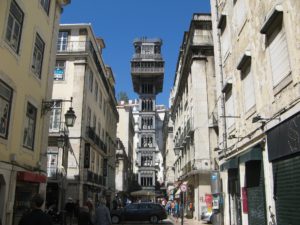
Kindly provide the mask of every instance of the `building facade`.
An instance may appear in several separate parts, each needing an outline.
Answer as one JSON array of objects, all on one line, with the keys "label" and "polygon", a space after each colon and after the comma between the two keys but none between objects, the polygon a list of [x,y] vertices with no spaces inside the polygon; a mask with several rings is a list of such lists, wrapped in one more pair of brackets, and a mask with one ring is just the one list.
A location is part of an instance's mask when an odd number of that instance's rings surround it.
[{"label": "building facade", "polygon": [[221,97],[219,102],[219,156],[215,158],[220,167],[220,174],[223,190],[223,206],[221,211],[225,225],[276,224],[298,224],[300,212],[297,203],[299,199],[299,180],[300,169],[299,165],[300,155],[298,122],[299,124],[299,62],[299,13],[300,3],[295,1],[262,1],[238,0],[233,1],[211,0],[212,17],[215,52],[217,88],[217,96]]},{"label": "building facade", "polygon": [[34,193],[46,194],[46,164],[47,160],[46,151],[48,132],[48,116],[43,114],[43,101],[51,98],[52,85],[53,81],[50,76],[55,60],[55,45],[57,38],[60,17],[63,6],[69,3],[69,1],[31,1],[6,0],[0,2],[0,100],[0,115],[1,119],[0,128],[0,219],[3,225],[17,224],[25,210],[30,208],[30,199]]},{"label": "building facade", "polygon": [[164,140],[163,143],[164,145],[162,153],[163,158],[163,162],[164,174],[163,172],[164,180],[164,185],[166,189],[166,193],[168,197],[169,201],[174,199],[175,179],[175,172],[174,174],[175,169],[174,164],[176,157],[174,150],[173,133],[173,122],[170,118],[170,114],[168,111],[165,116],[163,127],[163,136]]},{"label": "building facade", "polygon": [[[68,137],[68,143],[70,150],[68,156],[65,197],[70,197],[81,205],[89,198],[96,202],[98,201],[100,197],[105,197],[109,205],[115,193],[115,166],[116,132],[118,119],[117,104],[114,91],[114,78],[111,68],[105,65],[102,58],[102,50],[105,46],[103,40],[96,37],[90,24],[61,24],[59,30],[57,46],[57,52],[55,68],[53,75],[54,82],[52,99],[68,99],[73,98],[72,105],[77,117],[74,127],[69,128]],[[52,115],[50,123],[50,129],[52,129],[52,135],[59,135],[57,128],[62,121],[60,115],[64,111],[64,105],[59,105],[56,109],[52,111]],[[71,103],[67,103],[65,107],[69,107]],[[52,150],[50,145],[48,151]]]},{"label": "building facade", "polygon": [[[194,14],[188,31],[184,33],[184,35],[178,58],[174,83],[170,96],[171,106],[171,118],[174,124],[173,131],[174,149],[176,156],[174,165],[176,185],[177,190],[173,195],[178,201],[182,201],[182,194],[186,205],[193,205],[192,209],[186,207],[186,213],[195,219],[200,221],[201,213],[207,208],[206,199],[211,195],[210,178],[211,172],[214,167],[211,161],[211,155],[213,150],[217,145],[217,131],[215,122],[210,119],[213,112],[216,100],[215,89],[215,82],[214,61],[212,31],[211,16],[208,14]],[[178,186],[183,184],[187,186],[187,191],[183,194]]]},{"label": "building facade", "polygon": [[162,41],[159,39],[153,39],[141,38],[135,40],[134,43],[135,53],[131,61],[131,74],[134,90],[139,96],[137,112],[137,135],[138,141],[135,152],[136,156],[136,164],[135,164],[138,177],[138,182],[143,189],[151,190],[154,191],[156,182],[158,179],[158,174],[160,170],[160,164],[159,157],[161,157],[160,146],[157,140],[158,134],[157,135],[158,120],[161,120],[158,114],[156,103],[156,95],[162,91],[164,72],[164,62],[161,53],[161,49]]},{"label": "building facade", "polygon": [[[128,191],[128,187],[134,178],[133,173],[133,139],[135,134],[134,129],[134,118],[132,112],[131,100],[128,104],[122,101],[121,101],[117,108],[119,115],[120,119],[117,128],[117,136],[125,149],[119,148],[121,151],[118,150],[120,154],[119,155],[117,151],[117,165],[116,169],[118,172],[116,175],[116,184],[119,188],[115,189],[118,191],[122,191],[124,192]],[[122,182],[122,185],[117,185]],[[119,164],[118,162],[119,159]],[[118,175],[119,172],[119,177]]]}]

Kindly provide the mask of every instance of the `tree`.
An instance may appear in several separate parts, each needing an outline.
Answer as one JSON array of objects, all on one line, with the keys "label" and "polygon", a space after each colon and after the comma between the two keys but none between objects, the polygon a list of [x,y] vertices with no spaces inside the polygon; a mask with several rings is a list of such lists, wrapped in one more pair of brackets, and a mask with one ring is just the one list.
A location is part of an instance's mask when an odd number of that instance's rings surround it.
[{"label": "tree", "polygon": [[118,94],[118,102],[125,101],[123,102],[128,103],[129,99],[127,93],[123,91],[120,91]]}]

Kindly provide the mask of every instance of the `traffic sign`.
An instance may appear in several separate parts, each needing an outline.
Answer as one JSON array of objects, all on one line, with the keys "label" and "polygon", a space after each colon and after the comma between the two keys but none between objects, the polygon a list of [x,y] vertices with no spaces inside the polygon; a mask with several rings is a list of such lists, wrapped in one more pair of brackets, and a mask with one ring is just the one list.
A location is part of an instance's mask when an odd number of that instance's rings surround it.
[{"label": "traffic sign", "polygon": [[186,192],[187,190],[187,185],[186,184],[182,184],[180,185],[180,189],[182,192]]}]

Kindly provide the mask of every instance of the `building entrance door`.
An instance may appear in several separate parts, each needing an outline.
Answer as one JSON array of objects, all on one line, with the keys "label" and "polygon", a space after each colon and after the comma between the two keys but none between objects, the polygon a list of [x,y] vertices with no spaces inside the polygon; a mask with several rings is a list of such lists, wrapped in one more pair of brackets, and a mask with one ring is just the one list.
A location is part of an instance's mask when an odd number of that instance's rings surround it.
[{"label": "building entrance door", "polygon": [[230,213],[230,217],[231,225],[242,225],[241,216],[241,200],[240,189],[239,174],[238,169],[229,169],[228,172],[228,189],[229,195]]}]

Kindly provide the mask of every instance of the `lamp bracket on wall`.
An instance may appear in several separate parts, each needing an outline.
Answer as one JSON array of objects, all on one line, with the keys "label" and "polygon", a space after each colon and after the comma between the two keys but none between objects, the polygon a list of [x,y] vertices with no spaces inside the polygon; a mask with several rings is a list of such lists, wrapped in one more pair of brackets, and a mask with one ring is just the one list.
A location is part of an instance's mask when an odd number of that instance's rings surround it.
[{"label": "lamp bracket on wall", "polygon": [[53,99],[48,101],[44,101],[43,99],[42,104],[42,111],[41,109],[42,116],[46,114],[48,112],[53,110],[54,108],[59,106],[61,104],[59,103],[66,102],[71,102],[71,108],[72,106],[73,97],[71,97],[70,100],[58,99]]}]

